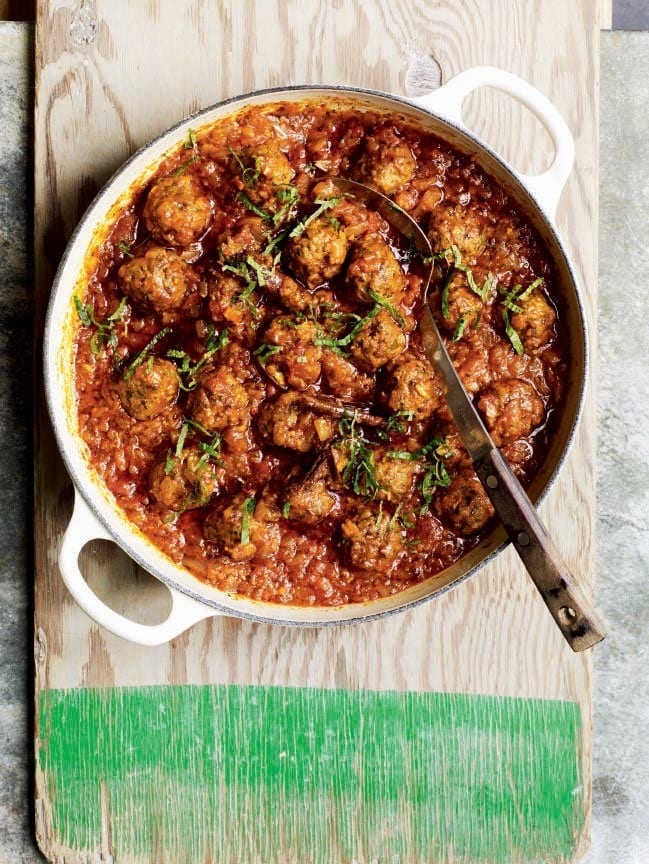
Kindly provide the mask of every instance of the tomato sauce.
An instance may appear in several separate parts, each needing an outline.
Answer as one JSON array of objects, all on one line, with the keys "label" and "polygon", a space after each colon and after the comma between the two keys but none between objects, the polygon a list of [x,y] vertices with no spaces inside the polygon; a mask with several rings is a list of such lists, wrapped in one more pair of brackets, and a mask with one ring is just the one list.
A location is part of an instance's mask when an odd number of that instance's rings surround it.
[{"label": "tomato sauce", "polygon": [[[432,266],[432,306],[453,361],[495,441],[523,483],[528,485],[543,461],[563,397],[562,386],[569,359],[556,280],[548,252],[517,206],[475,162],[403,118],[332,105],[279,103],[248,109],[189,135],[121,210],[87,268],[87,289],[76,298],[79,322],[75,345],[75,378],[79,427],[93,466],[128,518],[168,556],[203,581],[230,593],[276,603],[328,606],[367,601],[398,592],[443,570],[476,544],[492,528],[493,512],[449,415],[439,382],[423,351],[417,327],[423,287]],[[347,177],[377,188],[417,220],[432,242],[433,260],[425,260],[376,213],[338,190],[328,177]]]}]

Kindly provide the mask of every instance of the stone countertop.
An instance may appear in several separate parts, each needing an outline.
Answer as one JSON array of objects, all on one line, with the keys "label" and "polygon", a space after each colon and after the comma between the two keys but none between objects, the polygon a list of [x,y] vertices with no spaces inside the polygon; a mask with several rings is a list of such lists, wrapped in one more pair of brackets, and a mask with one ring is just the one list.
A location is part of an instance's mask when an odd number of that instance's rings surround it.
[{"label": "stone countertop", "polygon": [[[644,282],[645,237],[649,236],[649,97],[645,91],[649,62],[649,33],[602,33],[601,102],[601,213],[598,378],[599,475],[597,604],[609,626],[609,637],[596,651],[592,849],[583,864],[646,864],[649,860],[649,667],[645,637],[645,616],[649,617],[649,532],[647,528],[649,473],[649,381],[646,357],[649,329]],[[31,529],[30,525],[31,357],[30,277],[31,245],[28,190],[30,186],[29,144],[31,28],[26,24],[0,23],[0,441],[0,481],[5,503],[0,529],[0,784],[0,864],[33,864],[44,861],[34,842],[32,822],[31,637]]]}]

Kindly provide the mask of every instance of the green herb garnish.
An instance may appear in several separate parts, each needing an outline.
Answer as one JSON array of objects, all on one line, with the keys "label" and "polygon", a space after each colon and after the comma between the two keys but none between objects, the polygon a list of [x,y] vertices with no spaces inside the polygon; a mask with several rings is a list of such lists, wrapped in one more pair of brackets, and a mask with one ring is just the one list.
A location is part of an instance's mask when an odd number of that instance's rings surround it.
[{"label": "green herb garnish", "polygon": [[[126,297],[122,298],[116,309],[101,322],[96,320],[93,307],[89,304],[83,304],[77,295],[74,295],[75,306],[79,317],[83,325],[87,327],[95,326],[97,330],[92,336],[89,343],[90,350],[94,354],[99,354],[104,346],[109,346],[115,353],[118,346],[118,339],[115,330],[116,323],[123,318],[126,307]],[[115,355],[115,366],[119,366],[116,354]]]},{"label": "green herb garnish", "polygon": [[282,346],[274,345],[266,343],[262,343],[253,353],[259,360],[262,365],[266,365],[268,359],[278,353],[282,350]]},{"label": "green herb garnish", "polygon": [[339,422],[339,429],[345,440],[348,450],[348,461],[342,472],[342,480],[355,494],[374,499],[381,487],[376,477],[376,471],[372,451],[367,447],[367,443],[362,437],[358,430],[355,417],[343,417]]},{"label": "green herb garnish", "polygon": [[199,157],[196,155],[189,159],[174,171],[171,176],[175,178],[185,173],[189,167],[197,161]]},{"label": "green herb garnish", "polygon": [[156,334],[152,338],[139,353],[126,369],[124,373],[124,380],[129,380],[133,375],[138,367],[142,364],[156,344],[172,332],[170,327],[164,327]]},{"label": "green herb garnish", "polygon": [[276,194],[278,199],[282,206],[278,212],[273,217],[273,223],[275,227],[282,221],[284,217],[298,201],[300,197],[299,191],[294,185],[286,185],[277,189]]},{"label": "green herb garnish", "polygon": [[291,231],[288,236],[292,239],[301,235],[312,221],[313,221],[328,210],[333,208],[342,200],[344,196],[339,196],[328,199],[316,199],[314,203],[318,205],[315,211],[305,219],[297,223],[295,227]]},{"label": "green herb garnish", "polygon": [[291,506],[290,502],[286,501],[283,505],[282,508],[282,514],[283,518],[288,518]]},{"label": "green herb garnish", "polygon": [[227,329],[223,329],[220,333],[210,324],[204,352],[198,360],[194,362],[185,350],[171,349],[166,352],[166,357],[175,361],[181,379],[180,386],[183,391],[190,391],[196,389],[198,382],[197,378],[199,372],[212,357],[223,347],[229,343],[229,337]]},{"label": "green herb garnish", "polygon": [[199,442],[198,448],[202,455],[195,468],[195,473],[198,475],[210,461],[215,464],[220,464],[222,437],[217,431],[209,442]]},{"label": "green herb garnish", "polygon": [[194,130],[191,127],[188,131],[188,135],[186,140],[184,144],[185,149],[197,149],[196,135]]},{"label": "green herb garnish", "polygon": [[517,354],[523,355],[524,351],[524,347],[519,335],[510,322],[508,310],[505,307],[502,311],[502,315],[506,333],[513,347]]},{"label": "green herb garnish", "polygon": [[256,504],[256,501],[254,497],[246,497],[242,503],[241,507],[242,515],[240,541],[241,545],[247,545],[250,541],[249,529],[250,525],[250,517],[254,512]]},{"label": "green herb garnish", "polygon": [[123,254],[132,259],[134,255],[131,251],[131,245],[127,243],[123,240],[121,240],[116,244],[116,248]]},{"label": "green herb garnish", "polygon": [[458,320],[452,339],[453,342],[457,342],[461,339],[463,335],[469,320],[468,316],[462,314]]},{"label": "green herb garnish", "polygon": [[257,157],[253,157],[255,164],[254,168],[246,166],[237,152],[230,146],[230,152],[234,159],[239,169],[242,179],[247,186],[251,188],[255,185],[261,173],[259,169]]},{"label": "green herb garnish", "polygon": [[423,504],[420,510],[420,516],[425,513],[431,502],[436,487],[448,487],[452,480],[442,460],[448,455],[446,442],[443,437],[436,436],[419,450],[414,452],[406,451],[392,451],[387,454],[391,458],[413,461],[421,460],[426,463],[426,470],[420,485],[420,489],[422,496]]},{"label": "green herb garnish", "polygon": [[270,213],[257,206],[254,202],[252,202],[248,195],[242,191],[236,193],[236,199],[242,203],[245,207],[256,215],[264,219],[265,221],[274,222],[273,214]]}]

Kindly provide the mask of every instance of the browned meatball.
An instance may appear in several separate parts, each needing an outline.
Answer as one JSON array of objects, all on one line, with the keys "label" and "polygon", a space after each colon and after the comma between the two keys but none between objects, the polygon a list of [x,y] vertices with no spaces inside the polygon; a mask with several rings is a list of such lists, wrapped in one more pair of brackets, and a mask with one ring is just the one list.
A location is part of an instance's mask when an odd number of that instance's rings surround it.
[{"label": "browned meatball", "polygon": [[329,392],[338,398],[346,401],[350,400],[360,402],[367,401],[372,397],[375,385],[375,376],[364,374],[352,363],[329,348],[324,348],[322,356],[322,371]]},{"label": "browned meatball", "polygon": [[320,458],[313,468],[305,475],[290,482],[285,499],[287,510],[287,518],[307,524],[315,525],[331,513],[337,502],[336,496],[331,492],[332,479],[327,465],[324,459]]},{"label": "browned meatball", "polygon": [[490,384],[492,377],[492,372],[489,362],[489,350],[478,338],[451,343],[448,348],[449,354],[467,392],[474,394],[482,390]]},{"label": "browned meatball", "polygon": [[176,457],[170,454],[164,462],[157,463],[152,469],[149,476],[149,492],[154,501],[174,511],[182,511],[202,506],[212,497],[218,493],[224,473],[223,468],[214,464],[195,446],[184,448],[180,456]]},{"label": "browned meatball", "polygon": [[136,368],[130,377],[122,377],[116,386],[120,400],[126,411],[137,420],[150,420],[175,403],[179,393],[179,378],[175,365],[170,361],[155,357],[151,357]]},{"label": "browned meatball", "polygon": [[171,176],[162,178],[154,183],[150,190],[143,210],[143,214],[146,227],[159,242],[175,246],[187,246],[199,240],[210,226],[213,214],[213,203],[197,181],[188,172],[175,177]]},{"label": "browned meatball", "polygon": [[311,291],[305,288],[289,276],[280,272],[278,283],[278,294],[281,302],[288,310],[299,312],[306,312],[317,307],[322,304],[333,302],[333,293],[324,289],[317,291]]},{"label": "browned meatball", "polygon": [[326,216],[313,219],[301,234],[288,242],[286,252],[291,268],[297,278],[310,288],[315,288],[338,275],[342,269],[348,253],[348,240],[345,232],[334,222],[328,220]]},{"label": "browned meatball", "polygon": [[471,264],[484,251],[487,241],[487,233],[485,225],[479,214],[474,210],[458,205],[451,205],[441,204],[431,212],[428,233],[432,248],[436,252],[448,249],[453,245],[457,246],[462,256],[463,264]]},{"label": "browned meatball", "polygon": [[123,292],[139,305],[156,312],[167,312],[177,310],[185,300],[189,287],[196,279],[191,267],[175,252],[159,247],[153,247],[146,252],[144,256],[131,259],[120,267],[118,273]]},{"label": "browned meatball", "polygon": [[380,235],[368,235],[353,244],[352,251],[346,274],[346,281],[359,301],[366,303],[374,303],[370,291],[396,306],[402,301],[406,288],[406,282],[404,273],[391,248]]},{"label": "browned meatball", "polygon": [[249,343],[254,335],[258,322],[256,306],[257,297],[255,293],[248,293],[244,282],[236,276],[225,273],[212,274],[205,280],[204,285],[207,295],[209,313],[212,320],[219,323],[224,321],[241,341]]},{"label": "browned meatball", "polygon": [[390,450],[383,447],[374,449],[373,456],[376,479],[380,487],[376,495],[377,499],[397,502],[407,496],[411,490],[416,476],[420,469],[419,463],[415,460],[395,458],[390,454]]},{"label": "browned meatball", "polygon": [[258,428],[262,435],[273,444],[303,453],[308,452],[318,444],[332,439],[336,433],[337,423],[333,418],[320,416],[315,412],[301,403],[299,393],[287,393],[279,396],[275,402],[264,405],[258,419]]},{"label": "browned meatball", "polygon": [[279,549],[281,538],[279,526],[275,521],[269,521],[261,517],[261,509],[255,500],[241,494],[232,499],[231,503],[223,508],[219,507],[212,511],[205,519],[203,531],[207,540],[218,544],[229,557],[236,561],[243,561],[255,558],[266,558],[275,554]]},{"label": "browned meatball", "polygon": [[407,340],[403,330],[386,309],[381,309],[378,314],[368,320],[361,328],[351,343],[350,354],[360,367],[368,371],[372,371],[377,369],[399,356],[405,349]]},{"label": "browned meatball", "polygon": [[318,332],[315,322],[286,317],[278,317],[273,320],[264,333],[261,346],[258,351],[267,372],[281,387],[291,387],[298,390],[304,390],[319,379],[321,372],[322,347],[313,343]]},{"label": "browned meatball", "polygon": [[365,138],[364,149],[358,164],[356,174],[357,178],[389,196],[401,189],[412,180],[416,170],[416,162],[412,152],[407,142],[397,136],[393,129],[386,129]]},{"label": "browned meatball", "polygon": [[392,568],[403,549],[402,531],[397,522],[388,513],[384,513],[379,509],[366,504],[360,504],[343,522],[341,526],[344,554],[350,566],[361,570],[385,573]]},{"label": "browned meatball", "polygon": [[295,176],[295,172],[276,139],[270,139],[255,146],[245,148],[232,156],[231,169],[241,177],[244,194],[254,203],[272,210],[277,210],[282,204],[277,191],[288,186]]},{"label": "browned meatball", "polygon": [[554,333],[554,324],[557,314],[540,292],[533,292],[526,300],[521,302],[522,312],[513,314],[511,318],[511,324],[518,333],[526,349],[534,351],[545,346],[552,340]]},{"label": "browned meatball", "polygon": [[210,432],[223,431],[228,427],[244,422],[249,415],[249,398],[245,386],[236,378],[231,370],[225,365],[218,365],[207,369],[199,375],[197,388],[191,395],[188,405],[191,417]]},{"label": "browned meatball", "polygon": [[408,359],[395,365],[391,371],[391,388],[388,393],[387,404],[391,412],[411,413],[414,420],[428,419],[440,405],[442,393],[432,368],[428,362],[422,359]]},{"label": "browned meatball", "polygon": [[478,408],[481,412],[495,444],[499,446],[509,443],[528,435],[544,417],[544,403],[533,386],[526,381],[519,379],[510,379],[495,382],[481,394],[478,400]]},{"label": "browned meatball", "polygon": [[[459,337],[461,326],[464,334],[470,332],[472,327],[476,326],[479,322],[484,306],[481,298],[468,287],[465,274],[461,272],[456,272],[446,286],[446,305],[440,309],[443,315],[437,317],[446,331]],[[439,288],[440,306],[443,289]]]},{"label": "browned meatball", "polygon": [[474,534],[482,528],[494,514],[493,507],[482,485],[471,468],[456,475],[451,485],[445,489],[438,489],[433,499],[433,510],[439,518],[461,534],[468,535]]}]

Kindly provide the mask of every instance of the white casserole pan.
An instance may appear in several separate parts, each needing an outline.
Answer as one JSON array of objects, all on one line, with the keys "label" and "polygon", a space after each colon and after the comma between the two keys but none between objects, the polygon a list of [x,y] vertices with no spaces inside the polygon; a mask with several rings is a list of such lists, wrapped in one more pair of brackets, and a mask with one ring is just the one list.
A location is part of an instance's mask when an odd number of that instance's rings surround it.
[{"label": "white casserole pan", "polygon": [[[87,448],[78,431],[73,375],[73,340],[78,321],[72,295],[83,290],[84,260],[89,250],[108,233],[112,216],[134,184],[146,183],[166,155],[186,139],[189,128],[196,130],[250,106],[285,101],[341,102],[347,107],[397,114],[415,122],[459,151],[474,154],[479,164],[512,196],[547,245],[557,272],[571,352],[570,378],[561,421],[544,465],[529,492],[533,501],[538,501],[551,485],[571,443],[582,405],[587,363],[587,343],[584,316],[573,271],[554,225],[555,209],[574,160],[574,144],[569,129],[557,110],[539,91],[513,74],[491,67],[477,67],[461,73],[438,90],[420,98],[406,99],[372,91],[335,87],[296,87],[267,90],[231,99],[189,117],[137,152],[109,181],[94,200],[71,238],[56,275],[47,317],[44,347],[44,370],[47,401],[59,448],[75,488],[75,508],[62,542],[59,561],[62,577],[75,600],[95,621],[121,637],[147,646],[165,643],[207,616],[226,615],[285,625],[307,626],[361,622],[413,606],[442,593],[477,571],[506,545],[504,532],[499,527],[467,555],[441,573],[392,597],[339,607],[301,607],[266,603],[228,594],[202,582],[170,560],[125,518],[89,462]],[[503,91],[524,104],[546,128],[555,146],[555,155],[549,169],[536,177],[517,173],[465,127],[462,121],[462,102],[471,91],[487,86]],[[137,623],[107,607],[89,587],[78,567],[80,549],[95,538],[114,541],[135,561],[167,585],[174,601],[166,621],[154,626]]]}]

